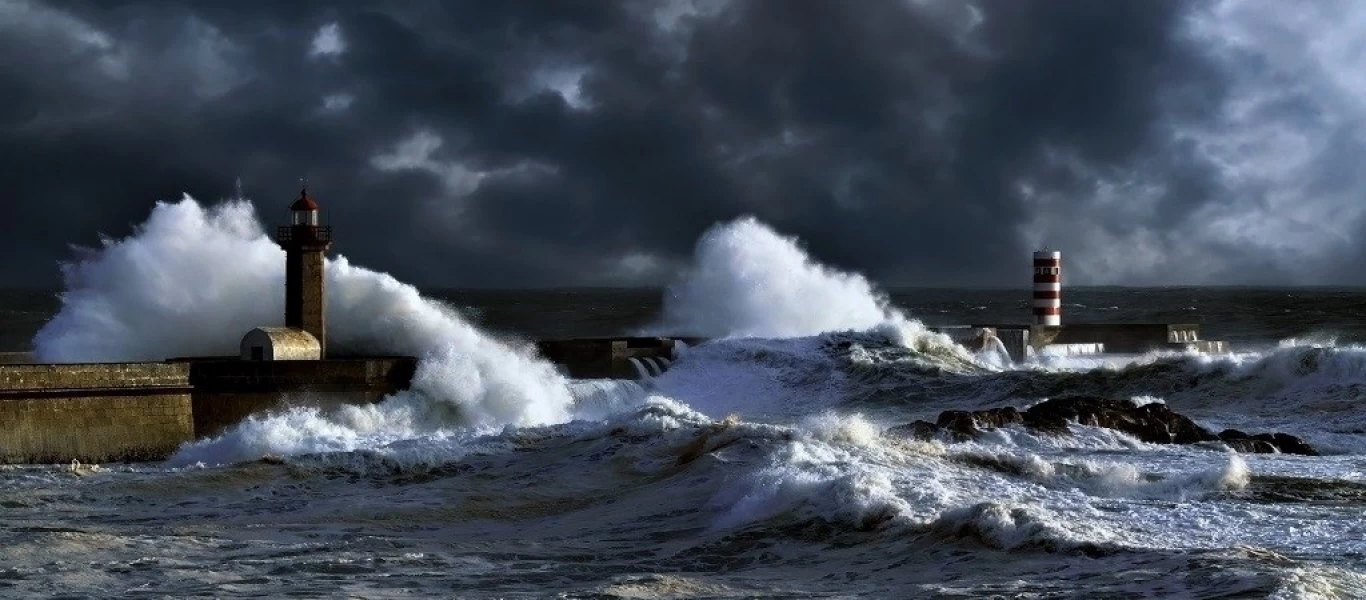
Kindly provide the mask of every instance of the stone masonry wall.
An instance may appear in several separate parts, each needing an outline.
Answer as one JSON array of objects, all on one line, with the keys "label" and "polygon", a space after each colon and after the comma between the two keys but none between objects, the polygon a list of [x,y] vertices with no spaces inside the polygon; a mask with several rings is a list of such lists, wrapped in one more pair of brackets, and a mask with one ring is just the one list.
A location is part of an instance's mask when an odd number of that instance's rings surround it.
[{"label": "stone masonry wall", "polygon": [[181,444],[193,439],[193,422],[189,393],[184,392],[162,395],[101,395],[35,398],[0,398],[0,421],[6,424],[0,434],[0,463],[67,463],[74,459],[87,463],[160,460],[166,458]]},{"label": "stone masonry wall", "polygon": [[84,463],[118,461],[152,461],[165,459],[184,443],[203,436],[216,435],[250,415],[297,406],[334,407],[338,405],[372,403],[408,386],[417,360],[405,357],[314,361],[249,361],[208,359],[150,363],[0,365],[0,463],[67,463],[74,459]]},{"label": "stone masonry wall", "polygon": [[185,387],[189,385],[189,365],[184,363],[93,363],[89,364],[18,364],[0,365],[0,392],[24,390],[56,390],[158,387]]},{"label": "stone masonry wall", "polygon": [[122,363],[114,364],[50,364],[0,365],[0,463],[67,463],[74,459],[88,463],[93,462],[163,460],[181,444],[194,438],[188,378],[188,366],[162,363]]}]

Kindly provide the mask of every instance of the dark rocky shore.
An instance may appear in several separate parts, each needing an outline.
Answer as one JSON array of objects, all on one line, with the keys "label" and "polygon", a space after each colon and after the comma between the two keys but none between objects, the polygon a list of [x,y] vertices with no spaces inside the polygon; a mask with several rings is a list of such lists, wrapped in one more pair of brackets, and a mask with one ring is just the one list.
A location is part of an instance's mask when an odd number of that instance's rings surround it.
[{"label": "dark rocky shore", "polygon": [[1250,434],[1230,428],[1216,434],[1159,402],[1139,405],[1130,400],[1088,396],[1064,396],[1046,400],[1021,411],[1011,406],[974,411],[951,410],[941,413],[935,423],[920,421],[892,428],[888,432],[925,440],[933,439],[944,432],[957,441],[972,439],[989,430],[1012,425],[1019,425],[1034,433],[1053,435],[1070,435],[1069,423],[1113,429],[1130,435],[1144,442],[1160,444],[1189,444],[1220,442],[1239,452],[1250,453],[1278,453],[1314,456],[1320,455],[1313,447],[1298,437],[1282,433]]}]

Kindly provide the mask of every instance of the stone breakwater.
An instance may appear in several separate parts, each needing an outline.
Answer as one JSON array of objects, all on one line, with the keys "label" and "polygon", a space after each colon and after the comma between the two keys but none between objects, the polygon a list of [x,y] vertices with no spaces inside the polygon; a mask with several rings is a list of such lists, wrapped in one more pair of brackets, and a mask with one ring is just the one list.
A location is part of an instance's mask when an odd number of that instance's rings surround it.
[{"label": "stone breakwater", "polygon": [[161,460],[171,455],[181,444],[216,433],[253,413],[273,411],[286,406],[372,403],[407,387],[417,364],[414,358],[393,357],[303,361],[250,362],[231,359],[195,359],[163,362],[68,364],[0,364],[0,459],[4,463],[67,463],[73,460],[88,463]]},{"label": "stone breakwater", "polygon": [[[86,463],[163,460],[186,442],[215,436],[251,415],[278,411],[287,407],[331,407],[375,403],[409,387],[418,365],[415,357],[358,357],[317,360],[244,360],[226,357],[199,357],[156,362],[63,364],[13,364],[0,360],[0,463],[67,463],[74,460]],[[654,337],[545,340],[538,344],[539,352],[572,378],[649,379],[667,371],[683,339]],[[28,355],[8,354],[10,360],[23,360]]]}]

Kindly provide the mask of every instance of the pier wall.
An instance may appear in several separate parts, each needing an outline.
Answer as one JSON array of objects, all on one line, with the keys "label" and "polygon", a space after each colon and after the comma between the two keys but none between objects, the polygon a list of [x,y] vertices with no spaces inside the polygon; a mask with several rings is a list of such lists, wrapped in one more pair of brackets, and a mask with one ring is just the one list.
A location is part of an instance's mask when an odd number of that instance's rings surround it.
[{"label": "pier wall", "polygon": [[212,436],[252,414],[282,410],[294,406],[332,407],[373,403],[408,387],[416,368],[416,359],[411,357],[366,358],[287,361],[243,361],[235,359],[190,360],[189,382],[192,387],[194,434],[197,439]]},{"label": "pier wall", "polygon": [[156,460],[167,456],[183,443],[193,439],[194,431],[188,365],[157,363],[120,363],[108,364],[24,365],[7,364],[0,367],[0,454],[0,463],[65,463],[74,460],[92,462]]},{"label": "pier wall", "polygon": [[1139,323],[1081,323],[1058,325],[982,324],[934,327],[929,329],[945,334],[974,351],[982,347],[982,332],[989,331],[1001,341],[1013,360],[1020,361],[1030,353],[1045,353],[1058,355],[1108,353],[1142,353],[1154,350],[1185,351],[1208,353],[1229,352],[1228,342],[1201,339],[1199,324]]},{"label": "pier wall", "polygon": [[1068,324],[1063,326],[1045,328],[1052,331],[1035,334],[1041,343],[1037,347],[1048,344],[1103,344],[1107,353],[1138,353],[1162,349],[1183,349],[1188,345],[1199,341],[1199,324],[1137,323],[1133,324],[1119,323],[1115,324]]},{"label": "pier wall", "polygon": [[639,377],[637,366],[642,359],[664,360],[654,363],[665,368],[674,360],[678,340],[674,338],[656,337],[624,337],[620,338],[589,338],[562,340],[549,340],[538,342],[537,347],[542,356],[559,365],[568,376],[576,378],[608,378],[635,379]]},{"label": "pier wall", "polygon": [[392,393],[407,388],[417,364],[411,356],[310,361],[242,361],[234,359],[188,359],[163,362],[92,364],[0,364],[0,463],[66,463],[74,459],[86,463],[163,460],[188,441],[217,434],[250,415],[298,406],[326,407],[377,402]]},{"label": "pier wall", "polygon": [[[284,410],[297,406],[328,408],[377,402],[408,387],[416,371],[417,359],[410,357],[366,357],[287,361],[245,361],[235,357],[173,359],[163,362],[86,364],[16,364],[0,362],[0,463],[67,463],[74,459],[86,463],[163,460],[187,441],[214,436],[252,415]],[[634,378],[655,376],[668,367],[680,341],[673,338],[629,337],[550,341],[538,344],[544,356],[558,364],[569,376],[579,378]]]}]

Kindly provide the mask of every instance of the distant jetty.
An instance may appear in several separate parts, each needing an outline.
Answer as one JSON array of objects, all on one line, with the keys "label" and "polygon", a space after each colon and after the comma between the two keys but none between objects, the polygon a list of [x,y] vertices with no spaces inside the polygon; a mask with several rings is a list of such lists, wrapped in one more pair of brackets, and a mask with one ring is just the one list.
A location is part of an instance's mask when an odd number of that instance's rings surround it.
[{"label": "distant jetty", "polygon": [[930,329],[947,335],[956,342],[978,351],[998,347],[1004,350],[1014,362],[1021,362],[1039,355],[1137,354],[1153,351],[1168,351],[1210,353],[1225,353],[1231,350],[1226,341],[1202,339],[1199,324],[1141,323],[1108,323],[1064,324],[1062,317],[1062,253],[1054,250],[1040,250],[1033,254],[1033,281],[1032,322],[1028,324],[983,324],[937,327]]}]

